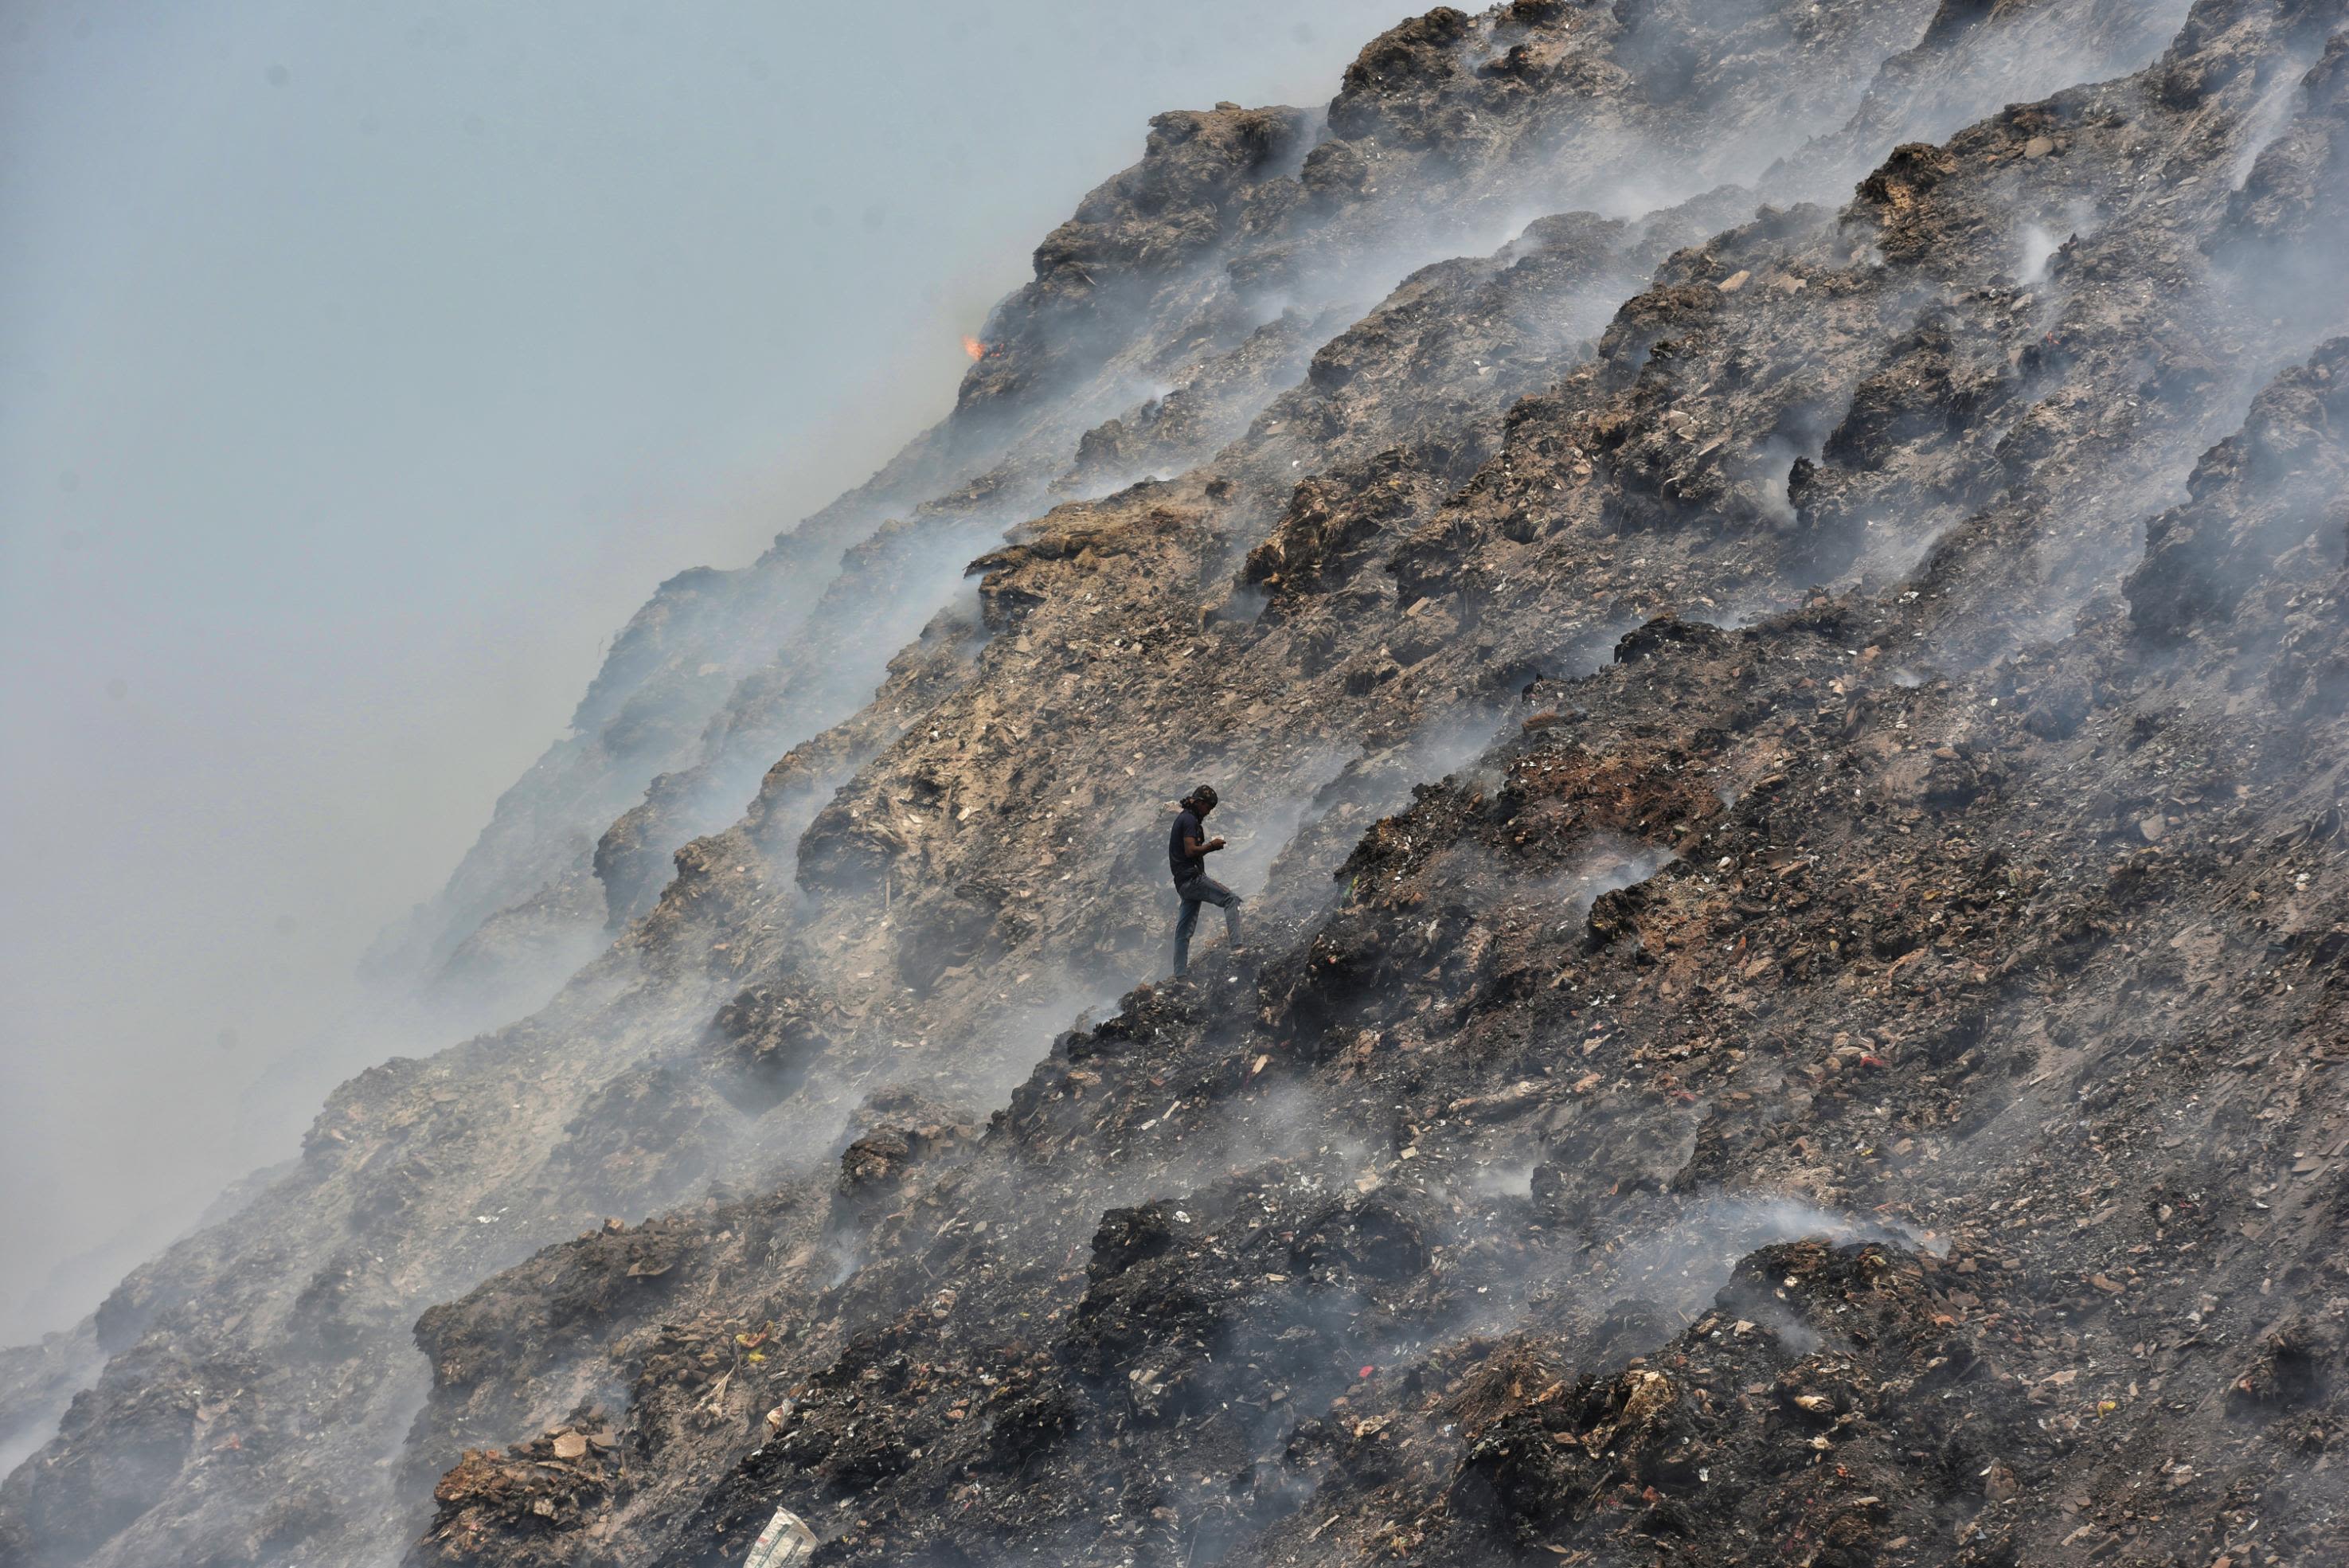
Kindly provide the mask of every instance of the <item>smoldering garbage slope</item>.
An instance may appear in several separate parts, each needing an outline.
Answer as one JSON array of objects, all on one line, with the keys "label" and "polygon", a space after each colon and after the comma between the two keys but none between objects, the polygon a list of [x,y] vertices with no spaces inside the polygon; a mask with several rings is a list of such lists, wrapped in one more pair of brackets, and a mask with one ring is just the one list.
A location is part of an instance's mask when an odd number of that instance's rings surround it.
[{"label": "smoldering garbage slope", "polygon": [[[0,1486],[0,1546],[23,1563],[243,1561],[262,1551],[423,1563],[738,1563],[784,1509],[838,1562],[1616,1561],[1668,1548],[1727,1562],[2309,1560],[2344,1544],[2328,1391],[2342,1366],[2343,742],[2349,688],[2340,306],[2344,124],[2341,7],[2302,4],[1584,7],[1527,1],[1408,20],[1366,47],[1328,109],[1162,115],[1141,163],[1090,195],[985,327],[955,415],[867,490],[777,547],[792,566],[687,585],[709,604],[641,619],[585,729],[543,822],[526,789],[461,880],[438,942],[589,866],[612,944],[540,1014],[338,1090],[293,1175],[126,1282],[95,1327],[109,1364],[47,1446]],[[1203,777],[1262,825],[1247,950],[1164,982],[1164,804]]]}]

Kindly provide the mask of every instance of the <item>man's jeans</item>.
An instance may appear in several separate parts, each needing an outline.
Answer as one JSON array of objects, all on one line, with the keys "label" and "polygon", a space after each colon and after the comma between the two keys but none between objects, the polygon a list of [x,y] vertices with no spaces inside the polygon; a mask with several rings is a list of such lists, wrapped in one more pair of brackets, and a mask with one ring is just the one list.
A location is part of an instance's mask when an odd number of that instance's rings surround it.
[{"label": "man's jeans", "polygon": [[1239,939],[1239,898],[1227,888],[1203,874],[1175,883],[1182,908],[1174,929],[1173,971],[1177,977],[1186,973],[1190,941],[1196,926],[1202,903],[1214,904],[1224,909],[1228,943],[1237,948]]}]

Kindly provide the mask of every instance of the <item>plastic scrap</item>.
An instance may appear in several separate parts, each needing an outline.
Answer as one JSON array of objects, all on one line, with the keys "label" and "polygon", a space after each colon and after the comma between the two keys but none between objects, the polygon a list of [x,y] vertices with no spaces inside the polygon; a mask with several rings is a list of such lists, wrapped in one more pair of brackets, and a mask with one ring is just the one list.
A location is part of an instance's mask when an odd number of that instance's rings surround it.
[{"label": "plastic scrap", "polygon": [[817,1538],[802,1519],[788,1509],[778,1509],[753,1545],[743,1568],[787,1568],[812,1556],[818,1543]]}]

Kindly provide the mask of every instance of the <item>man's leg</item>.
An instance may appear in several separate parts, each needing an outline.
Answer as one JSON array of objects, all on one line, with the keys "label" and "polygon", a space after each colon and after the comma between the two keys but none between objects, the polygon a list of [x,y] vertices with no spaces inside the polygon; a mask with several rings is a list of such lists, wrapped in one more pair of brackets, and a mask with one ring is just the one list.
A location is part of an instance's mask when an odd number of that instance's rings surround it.
[{"label": "man's leg", "polygon": [[1226,887],[1210,878],[1201,877],[1190,890],[1201,901],[1216,904],[1223,909],[1226,926],[1227,945],[1236,949],[1239,944],[1240,918],[1239,913],[1240,898]]},{"label": "man's leg", "polygon": [[1190,895],[1190,888],[1181,889],[1180,909],[1174,930],[1173,962],[1173,974],[1178,978],[1187,972],[1189,944],[1198,919],[1200,901]]}]

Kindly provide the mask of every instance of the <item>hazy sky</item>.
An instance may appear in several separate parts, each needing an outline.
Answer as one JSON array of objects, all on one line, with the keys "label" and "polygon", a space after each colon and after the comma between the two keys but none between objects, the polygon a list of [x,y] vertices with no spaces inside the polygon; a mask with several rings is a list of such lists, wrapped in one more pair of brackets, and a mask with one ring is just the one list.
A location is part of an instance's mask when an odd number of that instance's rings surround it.
[{"label": "hazy sky", "polygon": [[509,783],[560,730],[607,639],[661,576],[690,564],[737,564],[946,409],[963,363],[957,337],[1025,275],[1028,252],[1090,186],[1138,156],[1149,113],[1216,100],[1319,102],[1359,46],[1409,6],[1360,0],[1010,0],[872,5],[699,0],[691,5],[311,5],[254,0],[16,1],[0,12],[0,1340],[64,1324],[234,1176],[292,1152],[304,1116],[252,1094],[274,1063],[340,1071],[402,1043],[358,1039],[336,1021],[353,958],[385,922],[436,888]]}]

